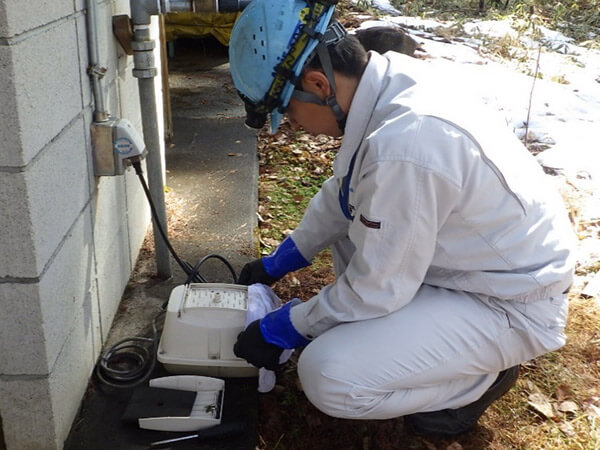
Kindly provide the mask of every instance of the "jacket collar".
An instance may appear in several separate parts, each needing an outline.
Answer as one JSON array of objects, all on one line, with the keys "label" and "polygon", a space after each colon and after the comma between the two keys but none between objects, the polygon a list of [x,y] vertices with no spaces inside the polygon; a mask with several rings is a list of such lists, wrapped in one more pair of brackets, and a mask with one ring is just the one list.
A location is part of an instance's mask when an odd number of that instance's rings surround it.
[{"label": "jacket collar", "polygon": [[347,173],[350,161],[363,138],[377,102],[382,85],[383,80],[388,69],[389,61],[383,56],[375,52],[369,52],[369,61],[362,76],[358,85],[351,103],[346,122],[345,132],[339,152],[333,164],[334,177],[344,177]]},{"label": "jacket collar", "polygon": [[419,65],[420,61],[410,57],[392,52],[381,55],[376,52],[369,52],[369,61],[358,85],[349,109],[345,131],[341,146],[333,165],[334,177],[339,178],[346,176],[353,156],[366,136],[379,127],[387,114],[392,110],[398,111],[398,99],[416,84],[415,76],[422,73],[423,68]]}]

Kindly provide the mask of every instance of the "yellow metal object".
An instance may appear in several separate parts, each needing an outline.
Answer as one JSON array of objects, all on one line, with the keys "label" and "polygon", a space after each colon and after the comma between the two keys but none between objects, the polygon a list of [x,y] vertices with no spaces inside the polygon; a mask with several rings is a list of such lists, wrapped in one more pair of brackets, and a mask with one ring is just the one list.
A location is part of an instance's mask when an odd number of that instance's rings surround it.
[{"label": "yellow metal object", "polygon": [[166,14],[165,23],[166,39],[169,41],[181,37],[203,37],[208,35],[212,35],[222,44],[228,46],[233,26],[241,12],[223,13],[206,13],[178,12]]}]

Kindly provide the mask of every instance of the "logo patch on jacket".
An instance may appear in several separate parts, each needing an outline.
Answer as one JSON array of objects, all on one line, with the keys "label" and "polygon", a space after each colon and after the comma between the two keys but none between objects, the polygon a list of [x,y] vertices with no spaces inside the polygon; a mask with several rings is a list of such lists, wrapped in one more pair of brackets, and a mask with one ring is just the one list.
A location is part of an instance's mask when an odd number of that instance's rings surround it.
[{"label": "logo patch on jacket", "polygon": [[360,220],[366,227],[374,229],[380,229],[381,227],[381,222],[377,221],[373,221],[368,219],[364,216],[361,213],[360,218]]}]

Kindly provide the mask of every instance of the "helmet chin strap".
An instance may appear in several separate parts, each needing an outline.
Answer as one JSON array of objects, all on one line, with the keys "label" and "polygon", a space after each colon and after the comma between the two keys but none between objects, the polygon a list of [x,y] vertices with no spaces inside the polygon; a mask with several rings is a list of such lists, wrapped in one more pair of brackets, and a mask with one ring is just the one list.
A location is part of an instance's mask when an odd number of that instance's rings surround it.
[{"label": "helmet chin strap", "polygon": [[308,58],[307,64],[315,55],[319,58],[322,68],[330,86],[331,93],[327,98],[322,99],[313,93],[302,91],[299,87],[300,81],[297,80],[296,88],[293,92],[291,97],[301,102],[316,104],[322,106],[328,106],[331,108],[335,118],[342,133],[344,132],[347,115],[341,108],[336,98],[336,88],[333,68],[327,47],[338,42],[346,33],[345,29],[337,22],[333,22],[327,30],[322,41],[317,46],[313,55]]}]

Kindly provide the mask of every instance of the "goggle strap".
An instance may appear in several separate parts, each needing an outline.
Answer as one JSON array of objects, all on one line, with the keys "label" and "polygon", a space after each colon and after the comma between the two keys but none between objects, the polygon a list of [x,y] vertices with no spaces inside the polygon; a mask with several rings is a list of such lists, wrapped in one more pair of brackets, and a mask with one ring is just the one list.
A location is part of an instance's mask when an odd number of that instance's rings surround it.
[{"label": "goggle strap", "polygon": [[327,46],[335,44],[344,38],[347,34],[346,30],[341,23],[335,20],[330,23],[330,24],[326,30],[323,37],[322,42]]},{"label": "goggle strap", "polygon": [[345,127],[346,115],[339,105],[336,98],[336,88],[333,68],[326,43],[322,42],[317,45],[317,54],[320,60],[322,68],[330,84],[331,90],[330,96],[325,100],[325,104],[331,108],[340,129],[343,131]]},{"label": "goggle strap", "polygon": [[317,54],[319,58],[324,73],[329,81],[331,89],[331,95],[335,96],[336,89],[333,68],[327,47],[324,43],[319,43],[316,49]]},{"label": "goggle strap", "polygon": [[315,94],[310,92],[306,92],[297,89],[293,91],[291,98],[299,101],[305,103],[311,103],[316,104],[322,106],[327,106],[326,102],[320,98]]},{"label": "goggle strap", "polygon": [[[331,108],[339,127],[343,131],[345,127],[346,115],[337,101],[335,95],[332,95],[323,100],[313,93],[302,91],[298,89],[293,91],[291,98],[306,103],[311,103],[323,106],[328,106]],[[280,110],[283,114],[285,111]]]}]

